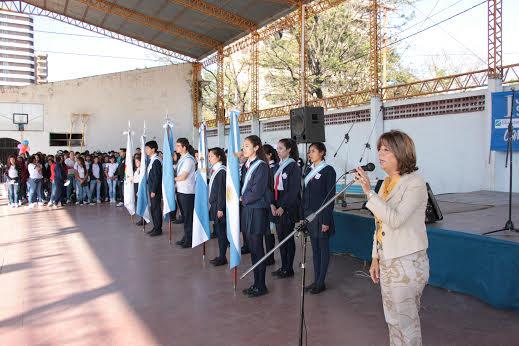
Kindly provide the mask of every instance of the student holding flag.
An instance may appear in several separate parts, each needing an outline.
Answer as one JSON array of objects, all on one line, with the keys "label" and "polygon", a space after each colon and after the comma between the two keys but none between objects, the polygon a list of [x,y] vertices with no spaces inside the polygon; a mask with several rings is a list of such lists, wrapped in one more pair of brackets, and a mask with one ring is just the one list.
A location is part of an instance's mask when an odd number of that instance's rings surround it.
[{"label": "student holding flag", "polygon": [[180,208],[180,210],[184,218],[184,236],[177,244],[184,248],[192,248],[192,237],[193,217],[195,193],[195,174],[196,166],[194,157],[189,153],[190,145],[189,141],[185,138],[179,138],[176,142],[175,151],[181,155],[177,165],[177,175],[174,179],[176,183],[176,189],[178,193],[178,201]]},{"label": "student holding flag", "polygon": [[229,243],[226,231],[226,220],[225,216],[226,208],[226,158],[224,150],[218,147],[209,150],[208,158],[211,165],[212,165],[209,186],[209,207],[210,219],[213,223],[214,231],[217,235],[219,248],[219,256],[210,261],[215,266],[219,266],[228,264],[226,254]]},{"label": "student holding flag", "polygon": [[[330,198],[335,194],[336,176],[334,168],[325,162],[326,148],[322,142],[311,143],[308,155],[312,163],[310,170],[304,179],[302,208],[303,206],[303,217],[306,217],[317,210]],[[318,294],[325,290],[325,280],[330,256],[329,245],[329,240],[334,231],[333,213],[334,205],[332,203],[310,223],[308,225],[308,229],[312,244],[314,271],[314,283],[304,288],[312,294]]]},{"label": "student holding flag", "polygon": [[[280,140],[277,145],[277,151],[281,161],[277,170],[274,174],[274,198],[271,204],[271,213],[275,217],[278,240],[280,242],[289,234],[293,231],[296,221],[300,220],[299,213],[301,205],[300,190],[301,192],[301,169],[297,163],[299,157],[297,143],[291,139],[286,138]],[[293,237],[280,247],[281,260],[282,264],[280,268],[272,273],[272,275],[282,279],[294,276],[293,264],[295,253],[295,242]]]},{"label": "student holding flag", "polygon": [[157,155],[158,145],[156,141],[153,140],[146,143],[145,146],[146,155],[150,157],[150,160],[147,169],[147,187],[149,192],[151,217],[153,222],[153,229],[147,233],[152,237],[162,235],[162,212],[161,208],[162,192],[162,165]]},{"label": "student holding flag", "polygon": [[[242,216],[244,219],[243,223],[249,248],[251,253],[251,261],[254,266],[265,254],[263,243],[264,236],[269,230],[269,212],[271,188],[269,180],[269,165],[259,137],[255,135],[251,135],[244,139],[243,152],[248,161],[245,163],[246,171],[241,190],[241,199],[243,207]],[[268,293],[265,281],[266,264],[264,262],[254,269],[254,284],[242,292],[250,297],[257,297]]]}]

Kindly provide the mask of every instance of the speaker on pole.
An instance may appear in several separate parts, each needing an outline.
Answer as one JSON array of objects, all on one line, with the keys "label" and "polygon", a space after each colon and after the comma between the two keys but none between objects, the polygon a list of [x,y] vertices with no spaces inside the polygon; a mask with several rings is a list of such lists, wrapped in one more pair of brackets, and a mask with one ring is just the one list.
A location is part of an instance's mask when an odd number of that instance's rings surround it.
[{"label": "speaker on pole", "polygon": [[299,143],[325,142],[324,115],[324,111],[323,107],[303,107],[290,110],[290,120],[291,138]]}]

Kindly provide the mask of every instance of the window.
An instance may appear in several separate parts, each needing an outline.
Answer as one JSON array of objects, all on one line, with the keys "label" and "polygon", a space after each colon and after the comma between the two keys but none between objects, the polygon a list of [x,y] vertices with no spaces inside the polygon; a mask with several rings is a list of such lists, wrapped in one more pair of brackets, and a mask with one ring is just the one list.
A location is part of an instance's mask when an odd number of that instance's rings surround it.
[{"label": "window", "polygon": [[83,139],[83,135],[79,133],[50,133],[50,138],[49,145],[52,146],[58,146],[65,147],[69,146],[69,141],[71,147],[77,147],[81,146]]}]

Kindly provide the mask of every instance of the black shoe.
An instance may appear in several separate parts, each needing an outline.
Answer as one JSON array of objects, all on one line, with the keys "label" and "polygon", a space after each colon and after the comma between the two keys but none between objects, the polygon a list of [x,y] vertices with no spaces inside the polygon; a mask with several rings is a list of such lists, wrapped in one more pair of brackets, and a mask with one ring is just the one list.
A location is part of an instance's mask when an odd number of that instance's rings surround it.
[{"label": "black shoe", "polygon": [[281,279],[286,278],[292,277],[294,276],[294,272],[293,271],[289,271],[283,270],[277,275],[277,278]]},{"label": "black shoe", "polygon": [[241,254],[248,254],[250,253],[249,249],[242,247],[241,250]]},{"label": "black shoe", "polygon": [[272,276],[278,276],[282,271],[282,269],[280,268],[275,271],[271,272]]},{"label": "black shoe", "polygon": [[243,290],[242,289],[242,293],[245,295],[249,295],[255,288],[254,285],[251,285],[250,287]]},{"label": "black shoe", "polygon": [[219,258],[218,260],[212,263],[215,266],[219,266],[226,265],[228,263],[226,259],[221,259]]},{"label": "black shoe", "polygon": [[304,291],[307,292],[311,291],[315,286],[315,283],[313,283],[309,285],[304,287]]},{"label": "black shoe", "polygon": [[181,248],[191,248],[192,246],[192,244],[190,243],[184,242],[181,246]]},{"label": "black shoe", "polygon": [[326,290],[326,286],[323,284],[322,286],[318,286],[316,285],[310,290],[310,294],[318,294]]},{"label": "black shoe", "polygon": [[267,288],[263,289],[254,288],[248,295],[249,298],[260,297],[258,296],[266,295],[268,293],[268,289]]},{"label": "black shoe", "polygon": [[185,241],[186,240],[182,239],[178,241],[177,240],[176,245],[182,246],[185,242]]},{"label": "black shoe", "polygon": [[217,257],[213,258],[213,259],[209,261],[212,265],[213,264],[219,260],[219,257]]},{"label": "black shoe", "polygon": [[148,235],[152,233],[156,232],[155,228],[150,229],[152,230],[146,232],[147,235],[148,233]]},{"label": "black shoe", "polygon": [[149,233],[150,238],[151,237],[154,237],[162,235],[162,232],[151,232],[153,233]]}]

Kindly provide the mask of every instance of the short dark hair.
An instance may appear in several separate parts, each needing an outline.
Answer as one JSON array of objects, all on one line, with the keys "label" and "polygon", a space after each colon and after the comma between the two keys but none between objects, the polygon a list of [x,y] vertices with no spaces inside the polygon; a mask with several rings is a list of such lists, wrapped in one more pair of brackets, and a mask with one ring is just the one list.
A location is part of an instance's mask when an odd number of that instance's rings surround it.
[{"label": "short dark hair", "polygon": [[158,145],[156,141],[155,140],[151,140],[151,141],[146,142],[145,146],[149,147],[150,149],[154,149],[156,152],[158,149]]},{"label": "short dark hair", "polygon": [[408,174],[418,170],[416,163],[416,152],[414,143],[410,136],[403,132],[398,130],[392,130],[381,135],[377,143],[377,150],[379,150],[382,145],[386,146],[394,155],[397,161],[397,168],[400,175]]}]

